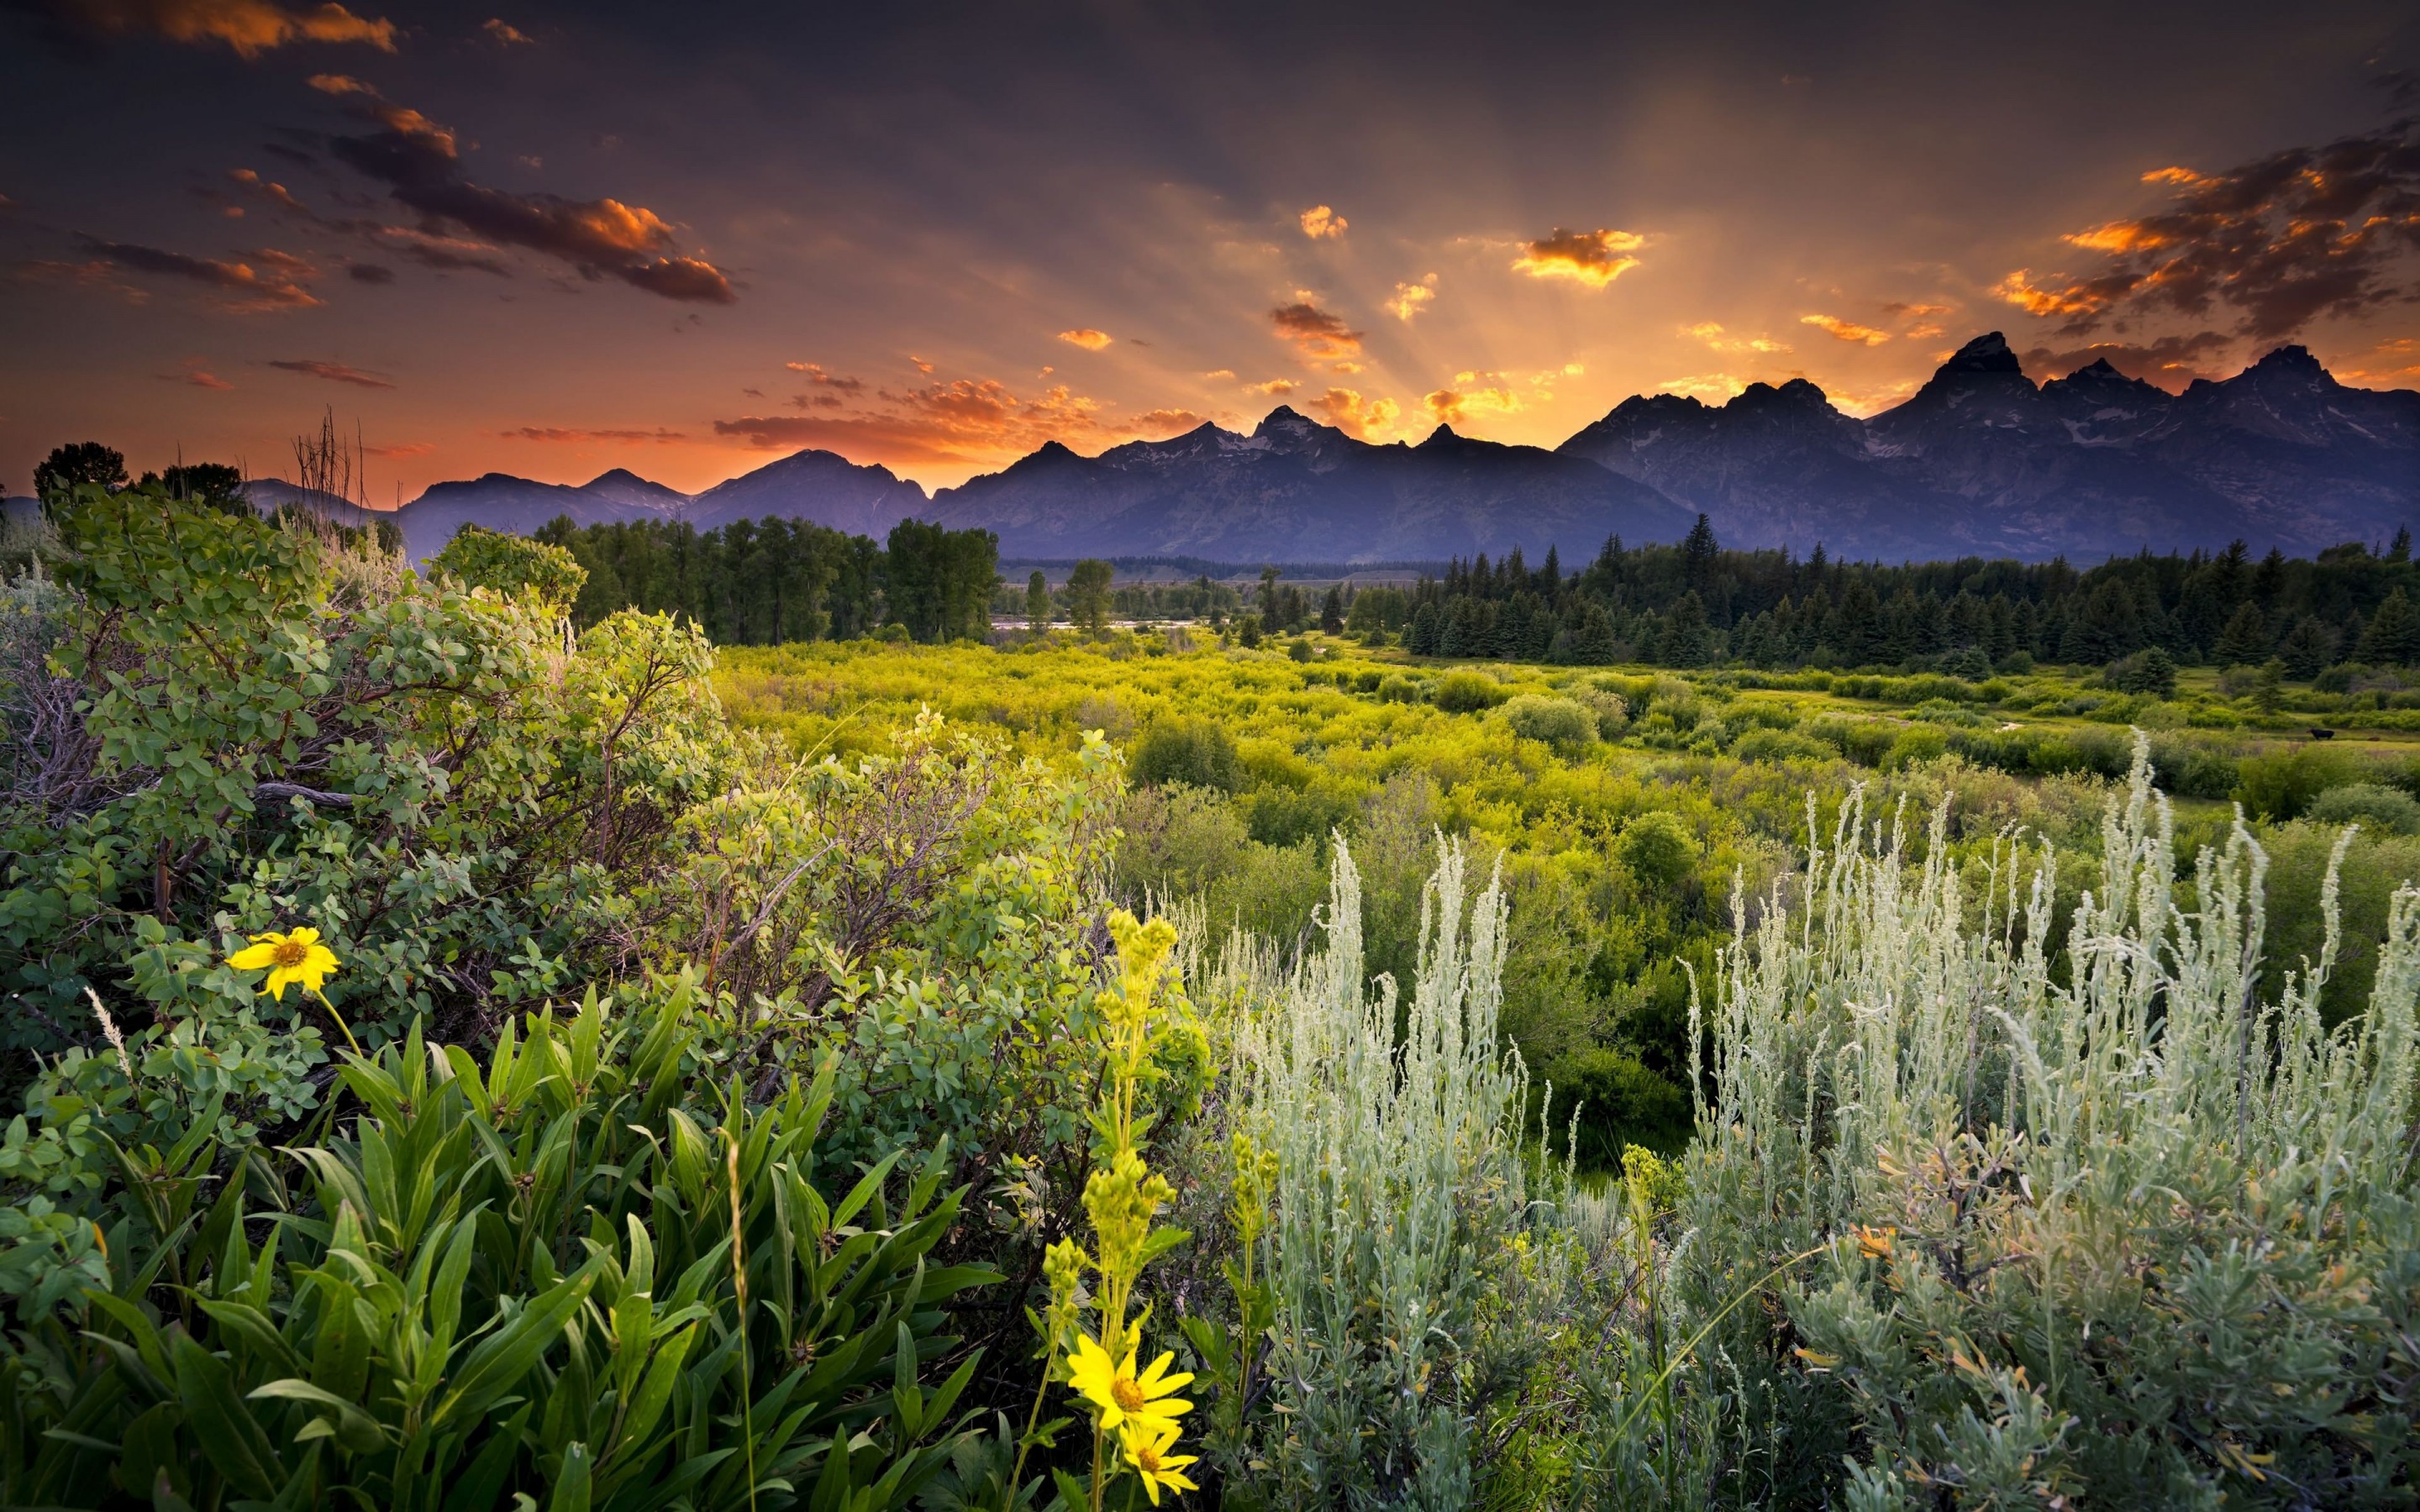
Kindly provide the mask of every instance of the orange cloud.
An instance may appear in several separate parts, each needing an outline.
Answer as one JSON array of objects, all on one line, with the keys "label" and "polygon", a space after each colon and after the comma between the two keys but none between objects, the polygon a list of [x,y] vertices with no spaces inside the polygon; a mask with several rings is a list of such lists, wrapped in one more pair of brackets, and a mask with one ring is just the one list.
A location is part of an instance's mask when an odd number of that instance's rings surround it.
[{"label": "orange cloud", "polygon": [[1339,316],[1318,309],[1305,291],[1297,291],[1297,301],[1273,309],[1270,316],[1275,333],[1295,345],[1305,357],[1325,361],[1356,356],[1360,352],[1363,332],[1350,328]]},{"label": "orange cloud", "polygon": [[1872,347],[1891,339],[1888,332],[1827,315],[1808,315],[1801,317],[1801,323],[1819,328],[1838,340]]},{"label": "orange cloud", "polygon": [[1205,380],[1233,380],[1236,376],[1233,370],[1223,368],[1204,372],[1202,376]]},{"label": "orange cloud", "polygon": [[1432,271],[1418,283],[1398,283],[1395,286],[1395,296],[1386,306],[1401,320],[1409,322],[1435,300],[1437,275]]},{"label": "orange cloud", "polygon": [[481,30],[500,45],[531,44],[535,39],[500,18],[492,18],[482,24]]},{"label": "orange cloud", "polygon": [[1598,289],[1606,286],[1622,273],[1638,265],[1638,258],[1622,255],[1644,245],[1640,235],[1614,229],[1574,231],[1557,227],[1546,237],[1525,243],[1522,255],[1512,264],[1512,270],[1539,278],[1567,278]]},{"label": "orange cloud", "polygon": [[1089,351],[1098,351],[1111,345],[1115,339],[1108,333],[1094,328],[1078,328],[1057,332],[1057,339],[1074,345]]},{"label": "orange cloud", "polygon": [[2038,316],[2060,316],[2087,318],[2106,309],[2118,295],[2113,291],[2097,289],[2085,283],[2071,283],[2063,288],[2046,288],[2031,282],[2030,269],[2019,268],[1992,287],[1992,294]]},{"label": "orange cloud", "polygon": [[522,426],[496,433],[503,439],[547,443],[590,444],[595,443],[634,444],[645,443],[667,444],[689,440],[685,433],[670,431],[659,427],[655,430],[617,428],[599,429]]},{"label": "orange cloud", "polygon": [[1352,389],[1331,388],[1318,397],[1306,401],[1306,408],[1338,428],[1366,440],[1390,427],[1400,415],[1400,407],[1393,399],[1368,399]]},{"label": "orange cloud", "polygon": [[2140,180],[2170,189],[2168,204],[2147,214],[2112,221],[2064,235],[2065,243],[2104,258],[2101,270],[2054,287],[2036,285],[2025,268],[2009,274],[1993,291],[2036,316],[2062,317],[2064,332],[2081,333],[2134,313],[2160,310],[2199,319],[2223,303],[2239,313],[2238,335],[2273,342],[2325,316],[2354,314],[2406,296],[2401,281],[2420,238],[2420,124],[2408,117],[2368,132],[2316,146],[2286,148],[2213,175],[2174,165],[2149,171]]},{"label": "orange cloud", "polygon": [[1709,321],[1681,328],[1683,333],[1700,341],[1715,351],[1729,353],[1752,353],[1764,354],[1788,353],[1793,350],[1792,347],[1767,337],[1741,338],[1729,335],[1720,324]]},{"label": "orange cloud", "polygon": [[369,455],[384,458],[401,458],[429,455],[436,450],[435,442],[414,441],[363,446],[362,450]]},{"label": "orange cloud", "polygon": [[255,253],[253,257],[266,266],[265,271],[246,263],[195,257],[164,250],[85,237],[80,239],[85,250],[98,260],[129,272],[173,277],[202,285],[217,292],[222,308],[242,314],[316,306],[321,302],[301,281],[315,272],[309,262],[271,249]]},{"label": "orange cloud", "polygon": [[1014,460],[1050,440],[1094,449],[1144,435],[1165,435],[1201,423],[1190,411],[1162,409],[1127,423],[1104,418],[1099,403],[1061,384],[1024,395],[995,379],[953,379],[934,382],[902,392],[878,391],[871,408],[835,413],[789,416],[752,415],[714,422],[715,433],[763,449],[825,447],[860,461],[938,465],[951,471]]},{"label": "orange cloud", "polygon": [[1324,204],[1315,206],[1301,212],[1299,222],[1304,234],[1312,240],[1342,239],[1350,224],[1343,216],[1335,213],[1329,206]]},{"label": "orange cloud", "polygon": [[1147,437],[1164,438],[1187,433],[1206,423],[1204,417],[1187,409],[1170,408],[1153,409],[1136,417],[1132,427],[1139,433]]},{"label": "orange cloud", "polygon": [[1301,386],[1295,380],[1285,378],[1273,378],[1261,383],[1244,385],[1246,391],[1270,396],[1278,396],[1292,393]]},{"label": "orange cloud", "polygon": [[393,54],[397,29],[391,21],[360,17],[337,3],[323,4],[307,10],[292,10],[271,0],[69,0],[58,8],[70,23],[107,37],[147,33],[187,44],[222,43],[245,59],[293,42],[360,43]]},{"label": "orange cloud", "polygon": [[1885,303],[1881,307],[1885,314],[1906,318],[1919,319],[1949,314],[1952,307],[1948,305],[1918,302],[1893,301]]},{"label": "orange cloud", "polygon": [[180,382],[213,391],[230,390],[234,385],[206,370],[207,359],[194,358],[186,360],[185,370],[178,373],[165,373],[155,375],[163,381]]}]

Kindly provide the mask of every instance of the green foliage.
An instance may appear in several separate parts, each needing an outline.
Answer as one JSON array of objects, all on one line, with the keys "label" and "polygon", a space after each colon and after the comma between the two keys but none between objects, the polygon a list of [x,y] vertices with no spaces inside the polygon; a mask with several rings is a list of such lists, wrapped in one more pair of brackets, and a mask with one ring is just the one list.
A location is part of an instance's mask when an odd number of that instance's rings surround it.
[{"label": "green foliage", "polygon": [[[616,925],[627,881],[666,862],[673,815],[726,782],[735,752],[703,680],[710,653],[695,632],[633,614],[595,625],[567,655],[556,622],[531,603],[476,597],[404,578],[365,585],[320,538],[137,489],[110,495],[88,486],[54,510],[69,547],[68,598],[46,609],[57,671],[34,689],[35,748],[0,812],[0,964],[11,1000],[5,1042],[47,1053],[93,1039],[85,989],[163,1014],[224,1020],[254,1011],[254,984],[221,964],[241,934],[307,921],[323,931],[348,968],[330,996],[373,1043],[419,1014],[458,1023],[550,993]],[[294,1023],[292,1000],[257,1009],[264,1024]]]},{"label": "green foliage", "polygon": [[542,541],[465,524],[428,563],[430,571],[468,589],[486,589],[508,599],[527,595],[549,613],[567,614],[578,598],[588,575],[569,550]]},{"label": "green foliage", "polygon": [[2356,774],[2350,757],[2309,745],[2296,745],[2268,755],[2244,760],[2238,764],[2239,785],[2233,795],[2254,816],[2281,822],[2301,817],[2322,792],[2353,781]]},{"label": "green foliage", "polygon": [[1438,680],[1433,692],[1433,701],[1439,709],[1451,714],[1468,714],[1489,709],[1505,701],[1508,696],[1501,685],[1481,673],[1471,671],[1453,671]]},{"label": "green foliage", "polygon": [[1520,738],[1544,742],[1567,754],[1576,752],[1599,737],[1599,717],[1596,712],[1574,699],[1524,694],[1512,697],[1504,704],[1500,715]]},{"label": "green foliage", "polygon": [[1644,886],[1654,890],[1669,890],[1692,872],[1699,846],[1680,818],[1666,810],[1645,812],[1630,822],[1621,833],[1617,853],[1625,869]]},{"label": "green foliage", "polygon": [[15,1399],[0,1424],[0,1497],[16,1505],[367,1505],[410,1509],[662,1504],[906,1507],[964,1440],[953,1412],[977,1364],[970,1356],[936,1387],[926,1375],[953,1348],[941,1304],[997,1273],[926,1260],[955,1221],[961,1193],[941,1194],[939,1169],[895,1178],[888,1161],[862,1176],[829,1169],[814,1142],[832,1095],[832,1065],[758,1109],[729,1094],[710,1119],[682,1105],[695,1052],[685,984],[621,1025],[596,997],[567,1023],[541,1011],[486,1057],[410,1038],[341,1072],[360,1108],[338,1132],[286,1150],[191,1140],[167,1159],[175,1177],[144,1185],[138,1212],[116,1223],[79,1330],[45,1320],[12,1338]]},{"label": "green foliage", "polygon": [[1186,785],[1232,793],[1242,785],[1233,739],[1218,722],[1198,717],[1156,721],[1145,731],[1130,757],[1129,769],[1134,781],[1156,785]]},{"label": "green foliage", "polygon": [[1097,636],[1105,632],[1110,607],[1110,587],[1114,575],[1110,563],[1095,559],[1086,559],[1074,564],[1069,576],[1067,590],[1070,623],[1087,634]]},{"label": "green foliage", "polygon": [[882,569],[889,614],[918,640],[929,642],[982,638],[990,628],[989,601],[998,580],[998,540],[991,532],[977,530],[954,531],[914,519],[903,519],[890,532]]},{"label": "green foliage", "polygon": [[1669,1156],[1680,1153],[1692,1134],[1688,1092],[1619,1050],[1593,1047],[1557,1064],[1556,1102],[1574,1107],[1578,1120],[1573,1132],[1580,1159],[1596,1169],[1615,1166],[1624,1149],[1639,1147]]},{"label": "green foliage", "polygon": [[2305,813],[2313,822],[2324,825],[2360,825],[2370,830],[2392,835],[2420,834],[2420,801],[2402,790],[2370,782],[2358,782],[2327,789],[2310,803]]}]

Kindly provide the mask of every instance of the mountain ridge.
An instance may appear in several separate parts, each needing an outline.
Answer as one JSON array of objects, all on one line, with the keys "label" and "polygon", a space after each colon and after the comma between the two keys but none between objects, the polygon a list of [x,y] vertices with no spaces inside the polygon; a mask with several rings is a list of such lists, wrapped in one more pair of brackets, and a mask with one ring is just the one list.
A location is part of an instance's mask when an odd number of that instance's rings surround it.
[{"label": "mountain ridge", "polygon": [[[2180,394],[2122,374],[2103,358],[2037,385],[2000,332],[1962,346],[1903,403],[1862,420],[1841,410],[1809,379],[1755,383],[1720,405],[1672,393],[1632,395],[1554,448],[1481,440],[1441,424],[1418,443],[1365,441],[1280,403],[1245,434],[1208,422],[1163,440],[1130,440],[1088,457],[1053,440],[995,471],[927,494],[886,468],[808,448],[690,495],[616,468],[576,486],[497,473],[434,485],[393,515],[413,557],[425,560],[464,522],[528,533],[562,513],[582,525],[652,518],[685,521],[702,530],[770,515],[879,537],[905,517],[995,532],[1006,557],[1160,556],[1250,562],[1404,562],[1559,547],[1567,559],[1590,553],[1612,532],[1634,541],[1676,539],[1702,511],[1725,544],[1882,559],[2080,556],[2218,546],[2237,537],[2304,555],[2348,539],[2381,540],[2420,516],[2420,391],[2349,388],[2300,345],[2279,346],[2228,379],[2197,379]],[[251,486],[264,508],[299,491],[268,479]]]}]

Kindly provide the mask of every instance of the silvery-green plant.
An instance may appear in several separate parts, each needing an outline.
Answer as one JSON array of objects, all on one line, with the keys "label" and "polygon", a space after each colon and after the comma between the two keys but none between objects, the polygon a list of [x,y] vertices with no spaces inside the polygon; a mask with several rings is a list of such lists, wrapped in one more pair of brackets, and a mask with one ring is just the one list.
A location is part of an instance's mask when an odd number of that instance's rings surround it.
[{"label": "silvery-green plant", "polygon": [[1741,1497],[1792,1500],[1785,1464],[1846,1467],[1834,1504],[1858,1507],[2410,1505],[2420,1473],[2420,1219],[2414,1204],[2415,1004],[2420,1004],[2420,889],[2396,894],[2367,1011],[2331,1032],[2318,1006],[2338,944],[2333,867],[2325,888],[2326,944],[2260,1001],[2263,854],[2242,822],[2180,882],[2169,815],[2139,740],[2130,782],[2113,793],[2102,828],[2101,878],[2055,934],[2052,854],[2010,839],[1970,874],[1958,866],[1940,814],[1916,851],[1898,818],[1871,825],[1853,797],[1829,845],[1811,849],[1794,908],[1778,893],[1753,929],[1742,915],[1719,966],[1684,1216],[1694,1231],[1680,1288],[1703,1317],[1757,1273],[1810,1248],[1822,1255],[1712,1337],[1698,1382],[1759,1441],[1731,1484]]},{"label": "silvery-green plant", "polygon": [[1520,1137],[1525,1079],[1517,1053],[1497,1041],[1507,903],[1499,875],[1472,896],[1461,844],[1444,841],[1424,900],[1419,972],[1407,1004],[1389,977],[1364,978],[1358,873],[1342,839],[1335,843],[1323,949],[1284,975],[1235,1031],[1243,1088],[1237,1122],[1270,1160],[1260,1268],[1274,1311],[1267,1372],[1274,1412],[1262,1454],[1280,1505],[1462,1507],[1471,1503],[1472,1416],[1460,1380],[1487,1275],[1525,1209]]}]

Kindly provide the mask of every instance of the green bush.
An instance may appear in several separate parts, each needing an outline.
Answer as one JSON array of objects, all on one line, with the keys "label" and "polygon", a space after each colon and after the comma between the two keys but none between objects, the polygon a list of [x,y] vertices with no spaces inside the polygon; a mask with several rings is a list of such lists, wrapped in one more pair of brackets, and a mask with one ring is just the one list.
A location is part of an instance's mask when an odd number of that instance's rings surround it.
[{"label": "green bush", "polygon": [[2399,789],[2364,781],[2327,789],[2310,803],[2306,816],[2317,824],[2331,825],[2358,824],[2374,832],[2407,836],[2420,831],[2420,801]]},{"label": "green bush", "polygon": [[1481,672],[1458,671],[1448,673],[1435,684],[1432,700],[1439,709],[1455,714],[1474,713],[1491,708],[1505,701],[1507,695],[1501,685]]},{"label": "green bush", "polygon": [[1661,810],[1638,815],[1622,827],[1615,852],[1631,875],[1651,888],[1667,889],[1680,882],[1693,871],[1699,848],[1696,839],[1676,816]]},{"label": "green bush", "polygon": [[1598,738],[1598,715],[1575,700],[1526,693],[1511,699],[1502,706],[1501,715],[1509,728],[1521,738],[1539,741],[1567,753],[1585,748]]},{"label": "green bush", "polygon": [[560,547],[515,534],[491,531],[466,523],[428,563],[431,576],[454,581],[466,588],[487,589],[507,598],[529,595],[548,612],[566,615],[578,598],[588,575],[571,552]]},{"label": "green bush", "polygon": [[2296,745],[2263,755],[2245,759],[2238,764],[2239,784],[2232,796],[2255,816],[2277,822],[2300,818],[2323,791],[2358,780],[2357,763],[2348,755],[2309,745]]},{"label": "green bush", "polygon": [[953,1350],[940,1304],[998,1273],[927,1260],[956,1221],[961,1193],[940,1194],[939,1169],[897,1179],[888,1160],[864,1174],[820,1168],[814,1141],[831,1096],[833,1065],[757,1110],[729,1095],[708,1119],[682,1105],[697,1063],[685,987],[621,1026],[595,997],[567,1024],[544,1011],[504,1032],[484,1064],[465,1049],[408,1039],[341,1072],[360,1108],[344,1126],[299,1148],[218,1147],[203,1128],[177,1148],[109,1233],[102,1275],[80,1319],[39,1321],[8,1346],[14,1401],[0,1420],[0,1499],[14,1506],[372,1506],[409,1509],[659,1504],[668,1492],[699,1506],[851,1504],[900,1508],[945,1471],[968,1437],[953,1412],[977,1360],[929,1386],[927,1366]]},{"label": "green bush", "polygon": [[1155,785],[1186,785],[1233,793],[1243,784],[1233,739],[1220,724],[1206,718],[1159,719],[1147,728],[1129,760],[1129,771],[1135,781]]},{"label": "green bush", "polygon": [[268,1025],[291,1024],[301,1006],[266,1004],[221,962],[242,934],[311,920],[349,964],[330,996],[368,1043],[382,1042],[416,1016],[466,1026],[556,991],[625,924],[627,889],[669,863],[675,816],[729,783],[738,752],[705,679],[711,653],[700,635],[659,617],[616,614],[566,646],[559,618],[532,600],[464,595],[298,532],[154,493],[85,488],[53,512],[70,549],[42,727],[28,743],[35,764],[0,810],[0,980],[10,997],[0,1045],[47,1054],[96,1041],[85,994],[95,988],[129,1020],[258,1014]]},{"label": "green bush", "polygon": [[1579,1053],[1551,1067],[1556,1105],[1575,1111],[1575,1148],[1581,1165],[1599,1170],[1617,1167],[1624,1149],[1637,1144],[1665,1155],[1676,1154],[1687,1144],[1691,1132],[1691,1104],[1687,1090],[1645,1067],[1630,1055],[1598,1046]]}]

